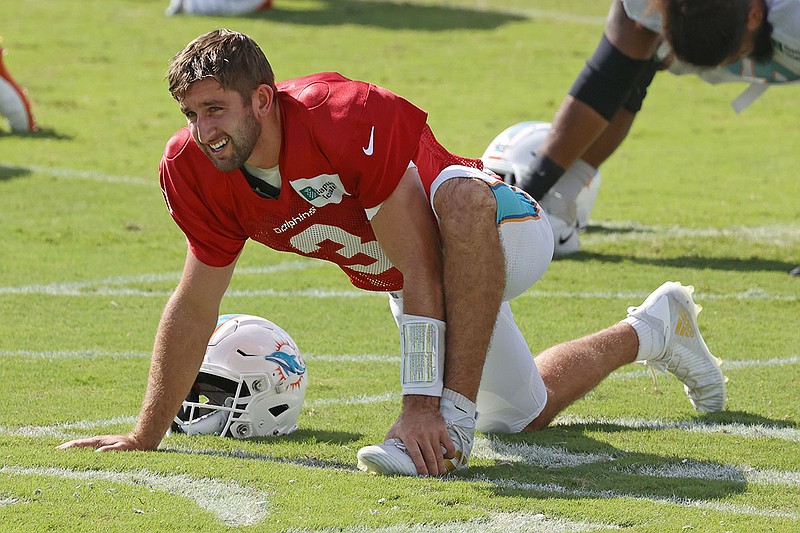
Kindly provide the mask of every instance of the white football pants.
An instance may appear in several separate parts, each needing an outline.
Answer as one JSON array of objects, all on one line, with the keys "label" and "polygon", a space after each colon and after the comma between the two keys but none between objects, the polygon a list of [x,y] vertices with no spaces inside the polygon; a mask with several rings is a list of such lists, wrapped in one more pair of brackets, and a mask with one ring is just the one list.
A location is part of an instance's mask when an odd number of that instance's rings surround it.
[{"label": "white football pants", "polygon": [[[444,170],[431,185],[431,204],[438,188],[447,179],[470,177],[487,181],[498,202],[497,223],[505,260],[505,290],[485,361],[477,401],[478,418],[477,429],[484,432],[512,433],[521,431],[542,412],[547,400],[546,389],[533,360],[533,355],[515,321],[508,301],[531,287],[544,273],[552,260],[553,250],[553,235],[545,214],[534,200],[520,189],[504,183],[495,177],[473,168],[461,166],[451,166]],[[403,313],[402,293],[390,293],[390,308],[397,323]]]}]

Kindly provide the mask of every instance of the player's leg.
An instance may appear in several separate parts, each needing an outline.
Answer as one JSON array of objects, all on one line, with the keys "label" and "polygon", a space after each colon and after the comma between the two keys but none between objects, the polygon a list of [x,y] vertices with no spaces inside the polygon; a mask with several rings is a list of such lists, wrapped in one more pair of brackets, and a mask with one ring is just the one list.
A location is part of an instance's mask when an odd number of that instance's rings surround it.
[{"label": "player's leg", "polygon": [[697,315],[701,309],[692,298],[693,288],[668,281],[651,294],[641,306],[628,308],[628,317],[621,322],[602,331],[552,347],[536,357],[535,361],[548,392],[548,405],[526,429],[532,430],[545,428],[559,412],[591,390],[611,372],[627,363],[639,361],[659,369],[671,371],[682,382],[693,406],[700,411],[713,412],[722,410],[725,400],[725,379],[719,367],[720,362],[708,349],[697,326]]},{"label": "player's leg", "polygon": [[[577,252],[579,248],[577,205],[578,196],[598,173],[598,167],[612,155],[625,139],[638,112],[641,108],[649,86],[655,74],[658,64],[657,60],[650,60],[636,77],[630,90],[622,104],[613,114],[604,130],[584,152],[580,154],[580,158],[569,166],[546,193],[542,193],[541,205],[548,212],[556,241],[555,250],[557,256]],[[546,183],[542,178],[541,183]]]},{"label": "player's leg", "polygon": [[[444,170],[431,187],[431,200],[442,235],[447,328],[444,383],[440,410],[456,449],[455,458],[444,460],[448,471],[468,467],[476,424],[476,402],[485,360],[502,302],[523,292],[545,271],[552,257],[552,232],[538,205],[524,193],[473,168],[454,166]],[[378,473],[416,475],[416,468],[401,443],[395,438],[381,444],[362,448],[358,454],[360,469]],[[402,298],[395,294],[391,299],[392,310],[396,320],[402,315]],[[538,238],[529,239],[531,225],[536,226]],[[531,247],[538,247],[538,258],[530,258]],[[529,254],[521,258],[521,251]]]},{"label": "player's leg", "polygon": [[[474,437],[476,412],[475,403],[482,369],[504,288],[502,283],[504,266],[496,223],[497,204],[488,185],[469,176],[480,172],[466,167],[458,167],[431,186],[431,203],[434,208],[441,235],[443,256],[443,272],[447,330],[445,346],[444,387],[440,402],[440,411],[456,450],[454,457],[443,461],[449,471],[467,467]],[[400,439],[390,439],[381,444],[365,447],[358,451],[358,465],[362,470],[382,474],[416,475],[416,468]],[[402,313],[402,299],[396,295],[391,301],[396,320]]]},{"label": "player's leg", "polygon": [[544,351],[534,359],[547,391],[547,404],[541,412],[525,430],[543,429],[565,408],[588,393],[612,372],[618,368],[635,360],[639,344],[636,333],[629,324],[620,323],[599,332],[571,341],[559,344]]}]

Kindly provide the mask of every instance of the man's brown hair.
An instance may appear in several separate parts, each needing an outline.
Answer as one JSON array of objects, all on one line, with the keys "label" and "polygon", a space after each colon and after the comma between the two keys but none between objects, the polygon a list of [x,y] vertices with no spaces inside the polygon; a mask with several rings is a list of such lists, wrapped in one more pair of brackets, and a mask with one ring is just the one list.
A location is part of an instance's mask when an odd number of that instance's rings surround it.
[{"label": "man's brown hair", "polygon": [[216,80],[224,89],[237,91],[244,100],[248,99],[259,85],[266,84],[275,88],[274,75],[272,68],[264,53],[255,41],[245,34],[226,29],[218,29],[199,36],[186,45],[184,49],[172,58],[167,76],[170,92],[176,100],[182,99],[192,83],[207,78]]}]

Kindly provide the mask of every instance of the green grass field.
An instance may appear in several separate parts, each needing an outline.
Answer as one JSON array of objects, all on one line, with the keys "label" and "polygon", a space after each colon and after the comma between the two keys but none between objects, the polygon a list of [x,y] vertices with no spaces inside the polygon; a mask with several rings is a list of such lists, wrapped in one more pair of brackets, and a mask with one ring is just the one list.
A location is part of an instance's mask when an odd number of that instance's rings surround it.
[{"label": "green grass field", "polygon": [[623,368],[562,414],[552,428],[534,435],[478,436],[471,469],[446,479],[386,478],[365,475],[355,468],[357,449],[380,440],[399,412],[397,332],[383,296],[355,291],[336,268],[248,244],[221,310],[262,315],[286,328],[306,354],[311,379],[298,431],[288,437],[243,441],[213,437],[168,436],[158,452],[101,454],[88,450],[56,450],[57,444],[76,437],[129,431],[135,419],[145,385],[154,332],[162,309],[178,278],[186,251],[183,236],[168,215],[157,183],[157,167],[166,139],[185,122],[163,81],[169,58],[194,36],[221,25],[248,33],[264,47],[280,80],[327,69],[387,86],[428,110],[436,136],[453,151],[476,157],[499,131],[520,120],[550,120],[578,70],[599,39],[608,2],[589,0],[420,0],[409,2],[338,0],[276,0],[274,9],[252,18],[165,18],[166,0],[7,0],[0,5],[0,28],[9,71],[29,90],[41,131],[31,135],[12,135],[0,124],[0,435],[0,531],[218,531],[222,530],[391,532],[554,531],[800,531],[800,280],[786,273],[800,262],[799,88],[772,88],[739,117],[728,105],[744,86],[709,86],[694,78],[659,75],[628,140],[602,169],[603,187],[580,253],[554,262],[542,280],[511,305],[534,352],[616,322],[666,279],[695,285],[703,334],[729,377],[727,410],[703,417],[692,409],[678,380],[660,376],[657,389],[641,366]]}]

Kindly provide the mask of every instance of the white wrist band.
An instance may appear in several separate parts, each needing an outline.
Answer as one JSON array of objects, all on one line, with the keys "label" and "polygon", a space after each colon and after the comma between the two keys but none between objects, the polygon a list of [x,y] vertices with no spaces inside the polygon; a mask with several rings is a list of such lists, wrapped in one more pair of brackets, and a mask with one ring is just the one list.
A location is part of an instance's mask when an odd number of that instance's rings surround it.
[{"label": "white wrist band", "polygon": [[403,314],[400,324],[401,366],[401,387],[404,395],[416,395],[441,396],[443,387],[446,324],[442,321],[427,317]]}]

